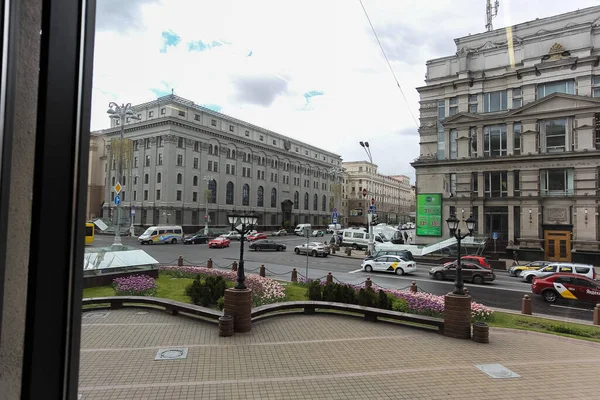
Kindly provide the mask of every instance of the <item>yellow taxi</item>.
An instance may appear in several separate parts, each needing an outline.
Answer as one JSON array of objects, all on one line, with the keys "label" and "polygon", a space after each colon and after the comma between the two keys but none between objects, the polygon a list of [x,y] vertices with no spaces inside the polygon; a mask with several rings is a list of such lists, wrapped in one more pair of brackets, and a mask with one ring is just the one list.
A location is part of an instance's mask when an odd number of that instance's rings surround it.
[{"label": "yellow taxi", "polygon": [[527,264],[515,266],[510,267],[508,271],[511,276],[519,277],[520,273],[524,271],[537,270],[546,266],[551,262],[545,261],[534,261]]}]

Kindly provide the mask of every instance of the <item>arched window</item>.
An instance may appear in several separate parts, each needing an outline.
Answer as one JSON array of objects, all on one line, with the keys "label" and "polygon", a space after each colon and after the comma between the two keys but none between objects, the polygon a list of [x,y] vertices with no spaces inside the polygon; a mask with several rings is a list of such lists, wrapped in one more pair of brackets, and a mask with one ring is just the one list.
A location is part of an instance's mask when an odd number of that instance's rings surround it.
[{"label": "arched window", "polygon": [[322,211],[326,211],[326,204],[327,202],[326,197],[324,194],[322,197]]},{"label": "arched window", "polygon": [[244,184],[243,186],[242,195],[242,205],[245,206],[249,206],[249,186],[248,184]]},{"label": "arched window", "polygon": [[182,184],[182,175],[183,174],[179,173],[177,175],[177,184]]},{"label": "arched window", "polygon": [[226,188],[226,204],[230,205],[234,204],[234,185],[231,181],[227,183]]},{"label": "arched window", "polygon": [[309,209],[309,194],[307,193],[305,193],[304,198],[304,209],[307,210]]},{"label": "arched window", "polygon": [[264,190],[262,186],[259,186],[257,192],[257,207],[263,207],[264,205]]},{"label": "arched window", "polygon": [[194,176],[193,179],[193,186],[198,186],[198,176]]},{"label": "arched window", "polygon": [[209,192],[208,197],[209,203],[216,203],[217,193],[217,184],[215,180],[213,179],[208,182],[208,188]]},{"label": "arched window", "polygon": [[149,183],[149,175],[147,174],[145,174],[144,179],[144,183],[147,184]]},{"label": "arched window", "polygon": [[294,194],[294,209],[299,209],[299,193],[297,190]]},{"label": "arched window", "polygon": [[317,211],[318,209],[318,195],[316,194],[314,194],[313,199],[313,210]]},{"label": "arched window", "polygon": [[213,153],[213,148],[212,144],[209,144],[208,147],[208,153],[211,154]]},{"label": "arched window", "polygon": [[218,156],[219,154],[219,149],[217,145],[215,145],[214,148],[214,154]]},{"label": "arched window", "polygon": [[156,181],[157,183],[161,183],[162,181],[162,174],[159,172],[157,175]]},{"label": "arched window", "polygon": [[276,188],[272,188],[271,195],[271,206],[272,208],[276,208],[277,206],[277,192]]},{"label": "arched window", "polygon": [[231,154],[231,158],[235,159],[236,158],[236,154],[235,150],[232,150]]},{"label": "arched window", "polygon": [[231,149],[227,149],[227,158],[231,158]]}]

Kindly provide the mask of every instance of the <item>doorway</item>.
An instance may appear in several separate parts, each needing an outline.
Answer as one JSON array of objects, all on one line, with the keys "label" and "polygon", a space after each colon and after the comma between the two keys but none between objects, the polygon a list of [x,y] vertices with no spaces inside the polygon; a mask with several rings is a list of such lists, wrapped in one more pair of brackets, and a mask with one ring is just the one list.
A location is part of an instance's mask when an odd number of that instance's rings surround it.
[{"label": "doorway", "polygon": [[571,262],[571,254],[570,231],[562,231],[546,230],[544,233],[545,247],[544,245],[545,253],[545,259],[548,261],[554,261]]}]

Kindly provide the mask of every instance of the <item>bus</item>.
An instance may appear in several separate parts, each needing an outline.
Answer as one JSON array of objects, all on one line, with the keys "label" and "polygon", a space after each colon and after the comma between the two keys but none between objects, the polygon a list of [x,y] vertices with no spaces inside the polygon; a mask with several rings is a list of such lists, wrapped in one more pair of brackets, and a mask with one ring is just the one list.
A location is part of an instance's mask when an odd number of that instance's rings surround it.
[{"label": "bus", "polygon": [[88,245],[94,242],[94,238],[95,227],[94,223],[88,223],[90,222],[86,223],[85,238],[85,244]]}]

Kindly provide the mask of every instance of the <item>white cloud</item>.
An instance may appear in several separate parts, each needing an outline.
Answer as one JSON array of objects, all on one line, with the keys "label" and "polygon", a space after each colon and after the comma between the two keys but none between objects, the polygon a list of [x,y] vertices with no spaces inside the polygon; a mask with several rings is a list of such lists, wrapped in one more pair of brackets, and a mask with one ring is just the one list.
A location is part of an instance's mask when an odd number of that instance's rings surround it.
[{"label": "white cloud", "polygon": [[[340,0],[252,0],[131,0],[123,12],[127,19],[115,15],[111,0],[100,0],[95,54],[92,129],[103,129],[109,124],[106,112],[108,101],[140,103],[156,99],[156,91],[174,92],[199,104],[217,104],[227,114],[338,153],[346,160],[365,159],[366,155],[358,144],[359,140],[369,140],[375,161],[383,173],[415,175],[409,163],[418,156],[418,136],[412,114],[418,119],[418,94],[415,88],[424,84],[425,63],[428,59],[449,55],[455,51],[453,39],[471,33],[483,32],[485,23],[485,2],[480,0],[412,2],[388,0],[362,0],[380,37],[408,101],[404,100],[387,66],[358,1]],[[517,0],[502,0],[499,15],[493,23],[497,27],[594,5],[595,1],[580,1],[575,5],[534,0],[524,3]],[[162,32],[171,32],[179,36],[179,44],[161,53],[163,42]],[[189,51],[189,42],[208,44],[218,41],[220,46],[196,46],[204,51]],[[311,91],[324,92],[306,102],[304,94]]]}]

